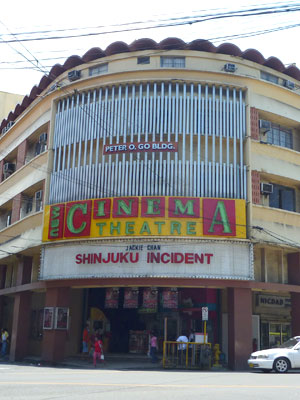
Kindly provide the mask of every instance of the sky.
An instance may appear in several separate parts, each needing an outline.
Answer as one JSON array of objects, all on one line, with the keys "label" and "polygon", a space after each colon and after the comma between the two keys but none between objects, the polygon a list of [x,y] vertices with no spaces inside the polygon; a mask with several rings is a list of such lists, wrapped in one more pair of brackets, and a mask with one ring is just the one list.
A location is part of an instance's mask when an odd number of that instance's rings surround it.
[{"label": "sky", "polygon": [[[38,84],[43,75],[50,71],[51,67],[57,63],[63,64],[68,57],[74,54],[82,56],[92,47],[99,47],[104,50],[112,42],[121,40],[129,44],[137,39],[148,37],[158,42],[168,37],[177,37],[187,42],[197,39],[207,39],[217,46],[225,42],[234,43],[243,51],[249,48],[255,48],[266,58],[273,56],[277,57],[286,65],[295,63],[300,69],[300,56],[298,41],[300,36],[300,1],[290,1],[252,0],[228,1],[212,0],[207,2],[190,0],[181,1],[159,0],[144,1],[128,0],[111,0],[107,1],[93,0],[76,1],[68,0],[9,0],[1,7],[0,22],[0,91],[22,94],[29,94],[33,86]],[[213,19],[202,21],[209,15],[229,13],[264,7],[277,7],[288,5],[299,10],[286,13]],[[167,26],[179,22],[184,25]],[[47,37],[59,37],[59,39],[44,39]],[[264,33],[278,28],[276,32]],[[65,38],[70,35],[77,37]]]}]

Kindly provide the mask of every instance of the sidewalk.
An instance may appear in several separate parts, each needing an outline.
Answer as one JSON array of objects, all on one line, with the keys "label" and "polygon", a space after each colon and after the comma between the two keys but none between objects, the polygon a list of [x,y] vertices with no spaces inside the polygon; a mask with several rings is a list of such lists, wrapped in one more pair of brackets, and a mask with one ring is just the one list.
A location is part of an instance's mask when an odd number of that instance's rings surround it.
[{"label": "sidewalk", "polygon": [[[152,363],[150,358],[146,355],[136,354],[106,354],[104,363],[97,362],[97,369],[108,370],[163,370],[162,361],[161,357],[157,363]],[[29,356],[20,362],[10,362],[8,357],[0,359],[0,366],[2,363],[6,364],[31,365],[45,367],[67,368],[76,369],[90,369],[95,370],[95,367],[93,366],[92,357],[90,356],[79,354],[79,355],[67,358],[61,362],[53,364],[42,361],[40,357],[33,356]],[[228,371],[228,369],[223,367],[217,368],[212,367],[209,371],[214,372]],[[196,369],[193,371],[201,371],[201,369]],[[169,371],[177,369],[170,368]]]},{"label": "sidewalk", "polygon": [[[115,369],[122,370],[127,370],[131,369],[136,370],[162,370],[162,362],[152,363],[150,358],[145,355],[129,354],[109,354],[105,356],[105,362],[101,363],[97,360],[97,368],[100,369],[111,370]],[[79,356],[69,357],[63,361],[55,364],[56,367],[71,368],[96,369],[93,365],[92,357],[84,355],[77,355]],[[41,366],[50,366],[50,364],[42,361],[39,357],[26,357],[23,361],[23,363]]]}]

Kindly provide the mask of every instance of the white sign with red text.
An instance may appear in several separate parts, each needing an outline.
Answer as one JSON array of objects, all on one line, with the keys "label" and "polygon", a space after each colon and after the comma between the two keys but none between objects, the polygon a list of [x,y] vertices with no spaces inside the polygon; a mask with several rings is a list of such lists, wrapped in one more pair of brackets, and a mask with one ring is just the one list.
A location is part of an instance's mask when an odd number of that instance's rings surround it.
[{"label": "white sign with red text", "polygon": [[252,248],[248,242],[203,241],[194,244],[176,243],[163,244],[153,243],[123,244],[90,244],[77,242],[76,244],[53,245],[45,246],[42,253],[41,271],[40,276],[41,280],[56,279],[102,277],[170,277],[253,280]]}]

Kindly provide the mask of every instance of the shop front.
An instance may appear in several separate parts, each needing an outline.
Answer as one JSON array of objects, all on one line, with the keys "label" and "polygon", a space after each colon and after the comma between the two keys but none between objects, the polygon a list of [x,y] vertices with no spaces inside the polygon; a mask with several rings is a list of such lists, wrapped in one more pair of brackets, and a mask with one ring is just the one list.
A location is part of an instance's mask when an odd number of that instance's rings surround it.
[{"label": "shop front", "polygon": [[[97,333],[103,335],[106,350],[113,352],[148,353],[149,333],[155,331],[161,351],[163,340],[175,340],[182,334],[188,335],[192,330],[203,335],[204,323],[202,319],[203,307],[208,310],[208,320],[205,325],[210,343],[221,343],[222,321],[221,299],[224,291],[228,290],[228,304],[229,326],[240,335],[239,320],[243,320],[243,327],[251,324],[251,290],[245,282],[254,280],[252,244],[246,239],[246,224],[245,201],[209,198],[173,197],[136,197],[95,199],[56,204],[45,207],[43,238],[44,243],[41,259],[40,279],[64,297],[65,292],[79,288],[83,291],[82,323],[80,329],[88,324],[93,335]],[[46,305],[60,304],[58,295],[53,302],[47,289]],[[73,309],[70,313],[70,330],[72,335]],[[232,354],[240,348],[231,342]],[[243,310],[239,306],[239,298],[243,299]]]},{"label": "shop front", "polygon": [[257,326],[259,330],[258,334],[259,336],[257,343],[259,349],[263,349],[275,347],[281,344],[291,337],[291,299],[289,295],[278,295],[266,293],[267,294],[255,294],[254,301],[255,305],[254,308],[254,312],[259,322]]},{"label": "shop front", "polygon": [[[87,289],[88,307],[83,319],[88,323],[93,334],[98,333],[103,336],[107,351],[121,353],[127,352],[132,353],[147,353],[148,349],[150,332],[155,332],[158,338],[159,351],[162,351],[163,340],[175,341],[182,334],[189,336],[191,331],[204,332],[204,324],[202,320],[202,307],[209,307],[209,320],[207,326],[208,340],[214,343],[219,341],[219,290],[203,288],[127,287],[115,287],[113,288],[95,288]],[[98,319],[94,318],[96,314]]]},{"label": "shop front", "polygon": [[[42,253],[42,266],[40,274],[43,280],[50,281],[72,280],[74,286],[82,286],[81,282],[90,282],[83,290],[82,328],[88,322],[92,335],[102,334],[106,351],[120,353],[148,353],[149,333],[154,330],[158,338],[159,350],[162,350],[163,340],[175,340],[182,334],[189,335],[192,330],[198,333],[204,333],[204,322],[202,318],[202,307],[208,307],[209,318],[206,324],[207,338],[210,343],[221,343],[221,287],[231,280],[249,280],[253,278],[252,248],[248,241],[206,240],[192,241],[170,241],[152,242],[138,241],[134,244],[122,242],[118,243],[86,242],[82,241],[68,244],[57,243],[45,246]],[[116,286],[110,286],[106,283],[113,278]],[[202,282],[201,286],[197,285],[198,279]],[[188,279],[189,285],[182,283]],[[219,287],[218,282],[224,282]],[[53,260],[60,260],[55,264]],[[209,285],[204,284],[209,281]]]}]

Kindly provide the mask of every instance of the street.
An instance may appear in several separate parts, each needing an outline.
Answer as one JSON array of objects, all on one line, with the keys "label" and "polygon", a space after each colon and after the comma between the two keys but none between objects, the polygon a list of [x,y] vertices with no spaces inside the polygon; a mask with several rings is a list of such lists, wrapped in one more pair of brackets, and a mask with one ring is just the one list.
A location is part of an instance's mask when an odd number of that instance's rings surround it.
[{"label": "street", "polygon": [[108,399],[131,400],[140,399],[144,400],[160,398],[164,400],[189,399],[197,399],[201,397],[207,399],[237,400],[258,399],[270,399],[298,400],[300,395],[300,388],[299,371],[293,371],[283,375],[273,373],[267,374],[256,372],[218,372],[153,370],[149,371],[135,370],[108,370],[101,367],[95,369],[83,369],[55,368],[9,364],[0,364],[0,398],[12,400],[25,400],[29,399],[48,400],[56,399],[89,400],[102,398]]}]

